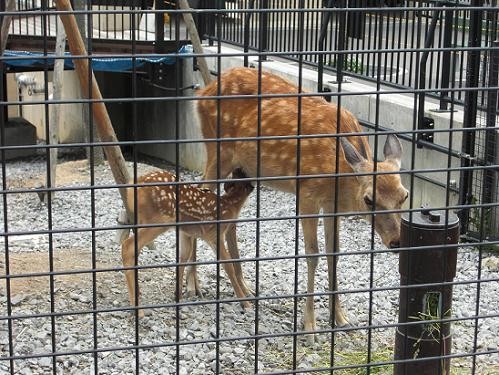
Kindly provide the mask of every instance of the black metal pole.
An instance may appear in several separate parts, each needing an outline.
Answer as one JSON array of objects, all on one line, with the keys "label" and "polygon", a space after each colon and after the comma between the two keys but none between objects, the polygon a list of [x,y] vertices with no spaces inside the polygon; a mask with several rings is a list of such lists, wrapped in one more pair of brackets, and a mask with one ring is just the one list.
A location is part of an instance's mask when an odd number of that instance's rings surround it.
[{"label": "black metal pole", "polygon": [[[440,322],[450,317],[452,301],[452,285],[427,287],[417,286],[421,284],[439,283],[452,281],[456,274],[457,246],[459,235],[459,218],[447,210],[431,211],[427,209],[412,215],[404,214],[402,220],[400,242],[401,247],[415,247],[410,251],[401,252],[399,256],[399,269],[402,285],[409,285],[409,288],[400,288],[399,323],[414,323],[399,326],[396,331],[395,350],[394,358],[402,362],[394,364],[394,375],[450,375],[450,358],[438,358],[451,353],[451,339],[450,322]],[[435,249],[431,248],[434,244],[439,246]],[[425,245],[424,249],[417,248]]]},{"label": "black metal pole", "polygon": [[[483,12],[480,8],[484,0],[471,0],[471,6],[476,8],[470,12],[469,47],[480,47],[481,43],[481,31]],[[478,90],[468,90],[465,94],[464,117],[463,128],[476,128],[476,121],[478,98]],[[480,50],[473,50],[468,52],[468,57],[466,75],[466,88],[478,87],[479,82],[480,64]],[[473,199],[472,190],[473,170],[463,169],[460,174],[459,195],[459,205],[466,205],[472,204]],[[473,157],[475,153],[475,137],[476,135],[474,130],[468,130],[463,132],[462,141],[462,153],[465,157],[461,158],[461,167],[469,167],[473,164],[472,160],[469,156]],[[464,208],[459,214],[461,222],[461,229],[462,233],[468,232],[469,210]]]},{"label": "black metal pole", "polygon": [[[325,11],[327,12],[322,12],[322,16],[320,33],[318,43],[318,48],[320,52],[324,51],[324,44],[328,27],[330,21],[331,15],[331,11]],[[324,63],[325,55],[321,53],[318,57],[319,57],[318,66],[318,92],[323,92],[323,79]],[[334,0],[328,0],[327,6],[325,7],[329,9],[333,7]]]},{"label": "black metal pole", "polygon": [[[442,77],[441,81],[440,102],[440,110],[445,111],[448,109],[448,105],[449,101],[448,92],[443,89],[449,88],[450,79],[451,61],[451,52],[452,51],[448,50],[443,51],[442,64]],[[452,35],[453,29],[454,11],[450,10],[446,10],[444,13],[444,23],[443,48],[451,48]]]},{"label": "black metal pole", "polygon": [[[426,85],[426,74],[427,62],[429,54],[429,49],[433,44],[434,37],[435,31],[440,16],[441,10],[437,10],[433,12],[432,20],[428,31],[426,37],[424,46],[425,50],[421,56],[419,73],[420,71],[419,84],[418,89],[425,89]],[[424,91],[419,94],[418,103],[418,129],[425,129],[424,122],[425,93]],[[422,138],[422,134],[418,132],[418,141]],[[423,146],[418,143],[418,148],[421,148]],[[441,6],[438,2],[436,6]]]},{"label": "black metal pole", "polygon": [[[269,7],[268,0],[261,0],[261,5],[260,9],[265,11],[260,13],[259,34],[259,51],[260,53],[268,51],[268,11]],[[267,56],[263,54],[260,54],[259,58],[262,62],[267,60]]]},{"label": "black metal pole", "polygon": [[[164,29],[164,13],[155,13],[155,31],[156,33],[155,38],[154,53],[163,53],[163,49],[165,36]],[[155,10],[165,10],[165,5],[163,0],[159,0],[155,2]]]},{"label": "black metal pole", "polygon": [[255,0],[250,0],[248,7],[249,11],[245,14],[244,29],[244,54],[245,52],[244,61],[244,67],[248,67],[249,63],[249,59],[247,55],[247,53],[249,50],[249,44],[250,28],[250,24],[253,13],[250,11],[254,9]]},{"label": "black metal pole", "polygon": [[[339,15],[338,38],[337,51],[343,52],[345,49],[347,35],[346,24],[346,12],[341,12]],[[346,53],[339,53],[337,57],[336,72],[337,78],[337,82],[343,82],[344,70],[346,59]],[[341,7],[346,7],[348,1],[344,0],[337,1]]]}]

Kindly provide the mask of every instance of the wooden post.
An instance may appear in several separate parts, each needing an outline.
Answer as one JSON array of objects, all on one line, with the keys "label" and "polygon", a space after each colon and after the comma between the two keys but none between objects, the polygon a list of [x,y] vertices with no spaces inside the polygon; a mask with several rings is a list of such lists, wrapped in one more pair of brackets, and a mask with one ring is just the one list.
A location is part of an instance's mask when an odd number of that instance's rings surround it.
[{"label": "wooden post", "polygon": [[[53,92],[52,97],[54,101],[60,100],[62,97],[62,91],[64,68],[64,58],[60,59],[56,59],[54,63],[53,80]],[[61,116],[61,104],[53,104],[51,110],[49,120],[49,144],[54,145],[58,144],[58,133]],[[61,20],[59,18],[57,26],[57,31],[55,53],[56,56],[64,56],[66,43],[66,36],[63,25]],[[56,184],[56,173],[58,149],[56,148],[51,148],[49,152],[50,176],[51,178],[49,186],[53,188]],[[52,192],[52,197],[55,195]]]},{"label": "wooden post", "polygon": [[[8,38],[9,30],[12,19],[12,15],[4,15],[3,18],[1,28],[0,54],[2,56],[5,50]],[[6,12],[10,12],[15,11],[16,7],[16,3],[15,0],[6,0],[5,6],[5,10]]]},{"label": "wooden post", "polygon": [[[86,103],[82,103],[82,121],[85,128],[84,136],[86,142],[96,142],[98,139],[95,121],[92,125],[93,129],[93,139],[90,138],[90,106]],[[87,14],[82,13],[75,15],[76,20],[80,34],[82,38],[84,46],[88,46],[88,37],[93,37],[87,35],[88,31],[86,18],[92,16]],[[87,158],[90,164],[92,149],[93,151],[93,164],[98,165],[103,164],[104,160],[103,151],[101,147],[86,147],[86,152]],[[73,2],[75,10],[80,11],[87,10],[87,4],[88,0],[74,0]],[[84,98],[89,94],[81,92],[81,97]]]},{"label": "wooden post", "polygon": [[[101,94],[100,90],[93,74],[89,78],[89,64],[88,59],[75,59],[74,63],[84,95],[88,95],[89,91],[89,84],[91,84],[91,98],[99,102],[92,103],[94,120],[97,126],[97,132],[102,142],[118,142],[115,133]],[[66,31],[69,48],[73,56],[86,56],[87,52],[78,28],[74,14],[61,14],[60,17]],[[131,179],[126,166],[125,161],[119,146],[105,146],[104,150],[116,183],[121,184],[125,184],[129,183]],[[69,12],[73,11],[69,0],[55,0],[56,6],[58,11],[62,11]],[[120,193],[123,200],[126,204],[126,189],[121,188]],[[133,215],[129,215],[130,222],[133,222]]]},{"label": "wooden post", "polygon": [[[185,24],[190,36],[194,51],[197,54],[202,54],[204,53],[196,26],[193,18],[191,13],[184,12],[186,13],[182,13]],[[204,56],[199,56],[197,58],[200,71],[205,85],[208,85],[212,80],[209,69]],[[185,10],[191,10],[187,0],[180,0],[178,4],[180,9]]]}]

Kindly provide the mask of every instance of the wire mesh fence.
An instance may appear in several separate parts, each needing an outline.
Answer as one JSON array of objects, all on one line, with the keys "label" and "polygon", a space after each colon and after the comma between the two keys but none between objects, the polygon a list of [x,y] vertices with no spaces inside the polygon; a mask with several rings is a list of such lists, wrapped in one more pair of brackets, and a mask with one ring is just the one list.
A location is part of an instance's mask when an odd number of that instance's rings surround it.
[{"label": "wire mesh fence", "polygon": [[[0,373],[285,374],[300,373],[375,374],[499,374],[498,248],[498,84],[497,5],[495,1],[445,2],[411,1],[391,3],[311,1],[18,1],[3,1],[0,8],[2,51],[0,144],[1,176]],[[200,51],[194,26],[205,43]]]},{"label": "wire mesh fence", "polygon": [[[303,60],[307,65],[318,66],[322,69],[336,71],[339,58],[343,58],[342,67],[349,75],[358,76],[375,81],[378,74],[383,84],[390,84],[396,87],[442,89],[451,87],[458,88],[465,87],[466,60],[463,51],[453,50],[468,46],[470,11],[462,5],[472,5],[468,2],[424,2],[402,1],[387,2],[382,12],[368,7],[379,7],[376,2],[356,1],[346,4],[330,1],[308,1],[304,6],[302,26],[299,14],[293,11],[299,7],[299,1],[256,1],[247,0],[230,2],[225,16],[222,21],[220,37],[222,41],[253,50],[285,53],[287,59],[298,60],[299,56],[288,52],[298,51],[299,35],[303,32],[303,51],[330,51],[324,55],[312,54],[304,56]],[[482,20],[482,40],[486,46],[497,38],[497,12],[486,12]],[[425,68],[425,79],[421,81],[420,62],[417,51],[424,47],[431,47]],[[256,9],[263,12],[248,13],[235,12],[235,10]],[[430,92],[447,100],[444,90]],[[464,100],[463,92],[457,91],[454,100]],[[455,72],[450,72],[451,58],[456,67]],[[424,8],[414,13],[413,7]],[[493,1],[489,4],[494,7],[498,4]],[[342,50],[344,55],[333,53]],[[376,53],[376,49],[388,52]],[[452,10],[455,5],[462,8]],[[214,38],[213,27],[210,36]],[[338,9],[344,7],[344,12]]]}]

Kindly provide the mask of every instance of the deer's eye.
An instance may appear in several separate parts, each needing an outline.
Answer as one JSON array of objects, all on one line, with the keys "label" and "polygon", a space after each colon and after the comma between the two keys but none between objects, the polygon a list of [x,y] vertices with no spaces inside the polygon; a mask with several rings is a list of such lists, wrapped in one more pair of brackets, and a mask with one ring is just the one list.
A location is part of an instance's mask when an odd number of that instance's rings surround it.
[{"label": "deer's eye", "polygon": [[371,198],[370,197],[366,195],[365,197],[364,195],[364,201],[367,206],[371,207],[373,206],[373,202]]}]

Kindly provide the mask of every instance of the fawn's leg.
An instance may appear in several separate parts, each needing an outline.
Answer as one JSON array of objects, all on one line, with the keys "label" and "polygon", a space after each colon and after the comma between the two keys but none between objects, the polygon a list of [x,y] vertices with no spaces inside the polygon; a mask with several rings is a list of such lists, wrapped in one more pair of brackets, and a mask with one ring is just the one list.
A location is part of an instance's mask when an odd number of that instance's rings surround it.
[{"label": "fawn's leg", "polygon": [[[182,264],[188,261],[192,261],[193,252],[195,251],[195,247],[194,247],[196,243],[194,238],[186,234],[181,232],[181,242],[179,258],[179,262],[180,264],[178,268],[177,278],[178,286],[178,298],[179,302],[182,298],[183,290],[183,279],[184,271],[186,266]],[[187,278],[194,277],[194,281],[193,285],[198,287],[198,283],[197,276],[195,268],[193,269],[188,265]],[[198,292],[196,290],[194,293]]]},{"label": "fawn's leg", "polygon": [[[232,259],[240,259],[240,255],[238,247],[237,237],[236,230],[236,225],[233,223],[228,226],[225,237],[226,237],[227,247],[229,252]],[[236,277],[241,288],[247,297],[249,294],[255,295],[255,292],[249,288],[244,278],[242,270],[242,266],[240,262],[234,262],[233,264]]]},{"label": "fawn's leg", "polygon": [[[304,237],[306,255],[312,255],[312,257],[307,257],[307,293],[314,293],[315,287],[315,275],[318,262],[318,258],[317,256],[319,252],[317,234],[318,218],[311,218],[309,219],[301,219]],[[311,295],[306,297],[306,302],[304,314],[304,331],[316,331],[316,322],[314,306],[314,297]],[[318,215],[319,209],[314,202],[303,200],[303,203],[300,203],[300,215]],[[314,340],[314,336],[312,334],[308,339],[309,342]]]},{"label": "fawn's leg", "polygon": [[[202,293],[200,285],[197,274],[197,269],[195,265],[187,266],[186,279],[187,291],[187,295],[190,296],[198,295],[198,296],[202,297]],[[192,237],[182,232],[181,231],[180,236],[181,254],[184,253],[189,254],[189,258],[183,261],[196,262],[196,252],[197,242],[195,237]]]},{"label": "fawn's leg", "polygon": [[[327,255],[328,273],[328,283],[329,291],[338,291],[338,280],[337,267],[338,257],[333,254],[340,252],[339,243],[339,230],[340,218],[326,217],[324,220],[325,244],[325,250]],[[334,295],[334,304],[333,299],[331,295],[329,301],[329,306],[331,317],[335,319],[337,325],[341,327],[349,324],[348,320],[342,308],[338,293]],[[323,210],[329,213],[335,212],[331,204]],[[334,306],[334,316],[333,313],[333,304]]]},{"label": "fawn's leg", "polygon": [[[204,174],[201,180],[216,180],[218,175],[219,177],[224,178],[228,176],[232,170],[232,153],[233,147],[223,146],[224,152],[220,164],[220,170],[218,174],[217,149],[217,145],[210,142],[205,144],[207,153],[207,162],[205,166]],[[187,274],[187,295],[198,295],[202,297],[202,292],[197,275],[196,266],[194,265],[188,267]],[[187,244],[192,248],[192,256],[190,261],[195,262],[197,258],[196,251],[197,253],[197,239],[193,237],[191,239],[191,244]],[[212,183],[208,184],[203,184],[202,186],[210,189],[213,191],[217,191],[217,185]],[[222,194],[221,189],[219,194]]]},{"label": "fawn's leg", "polygon": [[[235,292],[236,296],[239,298],[245,298],[246,296],[239,283],[236,277],[233,263],[224,262],[223,265],[224,269],[227,274]],[[231,260],[230,254],[225,247],[224,240],[223,236],[220,236],[219,245],[218,249],[219,251],[219,259],[224,261]],[[250,301],[242,301],[241,303],[245,309],[251,307]],[[210,244],[216,253],[217,251],[216,241],[210,241]]]},{"label": "fawn's leg", "polygon": [[[137,258],[141,249],[148,243],[152,241],[160,234],[165,231],[165,228],[139,228],[137,235]],[[136,265],[135,250],[135,236],[133,235],[125,240],[122,245],[122,259],[124,267],[132,267]],[[140,306],[139,293],[136,294],[135,285],[135,269],[125,270],[125,274],[129,295],[130,302],[131,306]],[[143,311],[139,309],[139,316],[144,316]]]}]

